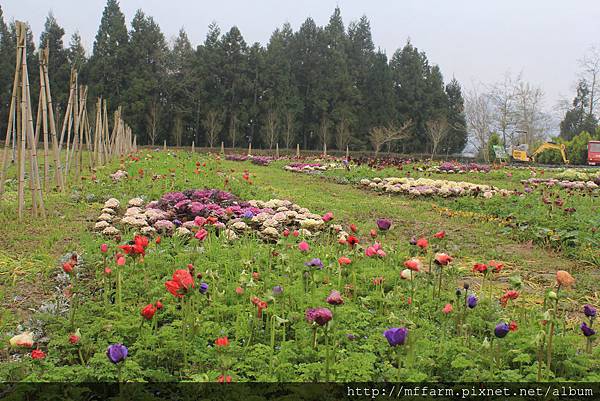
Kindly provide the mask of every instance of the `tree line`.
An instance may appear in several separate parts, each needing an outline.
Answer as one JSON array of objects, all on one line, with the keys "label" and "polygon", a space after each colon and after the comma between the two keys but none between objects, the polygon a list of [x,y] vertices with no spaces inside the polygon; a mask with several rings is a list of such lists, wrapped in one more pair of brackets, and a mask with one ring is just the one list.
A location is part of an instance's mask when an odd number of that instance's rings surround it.
[{"label": "tree line", "polygon": [[[141,10],[137,11],[128,28],[117,0],[107,0],[89,58],[78,34],[73,34],[67,46],[64,42],[65,32],[53,15],[49,13],[38,43],[50,49],[49,70],[57,115],[64,113],[68,96],[70,69],[74,66],[79,72],[79,82],[89,85],[89,102],[101,95],[108,100],[111,111],[122,104],[124,118],[132,128],[140,144],[156,144],[166,140],[172,145],[218,146],[222,140],[228,146],[246,146],[250,141],[255,148],[294,147],[297,142],[305,149],[320,149],[326,144],[328,148],[361,150],[368,149],[413,153],[460,154],[467,142],[467,130],[461,86],[455,78],[445,83],[439,66],[430,62],[425,54],[408,41],[389,58],[373,43],[369,19],[364,16],[344,27],[340,9],[336,7],[326,26],[319,26],[308,17],[295,32],[288,22],[274,30],[267,44],[247,43],[236,25],[224,32],[214,23],[210,25],[204,43],[193,46],[183,28],[169,44],[156,21]],[[7,105],[10,101],[15,51],[14,23],[6,24],[0,11],[0,137],[6,132]],[[37,53],[32,33],[28,32],[27,42],[29,71],[37,71]],[[32,95],[37,98],[38,78],[31,72]]]}]

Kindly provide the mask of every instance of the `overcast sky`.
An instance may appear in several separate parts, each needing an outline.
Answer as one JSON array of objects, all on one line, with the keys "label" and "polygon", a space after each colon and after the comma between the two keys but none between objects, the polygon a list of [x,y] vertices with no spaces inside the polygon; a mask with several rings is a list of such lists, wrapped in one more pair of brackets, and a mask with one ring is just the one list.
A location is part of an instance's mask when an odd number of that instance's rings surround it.
[{"label": "overcast sky", "polygon": [[[492,83],[500,80],[506,71],[523,73],[524,78],[542,87],[546,95],[546,107],[551,110],[561,98],[572,99],[574,92],[574,84],[578,68],[577,62],[591,45],[600,44],[600,1],[590,0],[329,0],[284,1],[280,0],[197,1],[184,0],[121,0],[120,5],[128,24],[139,7],[155,18],[167,38],[171,40],[183,26],[194,46],[203,41],[210,22],[216,21],[224,32],[234,25],[239,27],[246,41],[266,43],[275,27],[289,21],[295,31],[309,15],[320,25],[325,25],[335,6],[339,5],[346,25],[364,14],[370,19],[374,44],[385,50],[389,57],[410,38],[415,46],[426,52],[430,61],[440,66],[447,82],[454,75],[467,89],[475,82]],[[66,29],[65,46],[74,31],[79,30],[89,54],[100,22],[105,0],[3,0],[2,5],[6,21],[15,19],[29,21],[37,41],[48,13],[52,11],[61,26]]]}]

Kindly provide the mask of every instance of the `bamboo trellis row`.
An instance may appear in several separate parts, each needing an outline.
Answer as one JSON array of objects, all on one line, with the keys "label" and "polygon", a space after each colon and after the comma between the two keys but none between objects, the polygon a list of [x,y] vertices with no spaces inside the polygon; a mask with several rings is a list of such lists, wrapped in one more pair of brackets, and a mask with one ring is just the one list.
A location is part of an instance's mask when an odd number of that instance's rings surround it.
[{"label": "bamboo trellis row", "polygon": [[27,57],[25,41],[26,35],[26,25],[18,20],[15,24],[17,42],[16,61],[8,124],[3,155],[2,171],[0,175],[0,196],[4,191],[4,185],[9,167],[8,150],[11,145],[10,140],[13,136],[17,151],[18,205],[17,209],[19,220],[22,220],[25,207],[25,179],[27,172],[26,159],[29,159],[29,187],[32,198],[32,213],[34,217],[45,217],[46,213],[40,180],[37,155],[36,136],[34,132],[33,117],[27,65]]},{"label": "bamboo trellis row", "polygon": [[[2,155],[2,167],[0,171],[0,198],[3,194],[10,165],[16,160],[16,180],[18,184],[18,214],[20,221],[23,217],[25,208],[25,187],[27,181],[32,198],[32,214],[36,217],[45,217],[46,213],[43,194],[51,189],[66,190],[70,169],[78,182],[84,169],[86,154],[90,170],[133,152],[137,151],[137,139],[123,119],[121,106],[114,114],[113,129],[109,130],[107,100],[100,98],[96,100],[94,122],[90,121],[87,108],[87,86],[79,85],[77,70],[72,67],[69,88],[69,97],[59,137],[57,130],[51,92],[48,69],[49,51],[47,47],[39,51],[39,65],[40,87],[37,113],[34,125],[27,65],[27,58],[25,42],[27,26],[18,20],[15,24],[17,43],[15,72],[9,112],[9,116]],[[40,175],[40,167],[38,161],[38,143],[42,141],[43,163],[43,179]],[[64,144],[64,162],[61,156]]]}]

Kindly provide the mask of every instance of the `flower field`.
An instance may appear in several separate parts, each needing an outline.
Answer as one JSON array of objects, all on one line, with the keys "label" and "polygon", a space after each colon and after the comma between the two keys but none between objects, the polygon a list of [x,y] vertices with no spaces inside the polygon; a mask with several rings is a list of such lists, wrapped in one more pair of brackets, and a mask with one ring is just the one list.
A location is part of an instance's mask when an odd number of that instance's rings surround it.
[{"label": "flower field", "polygon": [[[1,317],[0,378],[4,381],[195,381],[212,382],[413,381],[512,382],[564,380],[599,381],[600,354],[595,335],[600,236],[599,190],[593,180],[561,185],[569,180],[548,169],[479,166],[435,169],[403,159],[397,163],[345,162],[231,157],[186,152],[145,150],[86,175],[65,194],[51,193],[48,197],[49,217],[29,224],[14,224],[15,182],[7,182],[7,193],[0,203],[0,218],[4,233],[0,237]],[[316,171],[320,174],[293,174],[289,171]]]}]

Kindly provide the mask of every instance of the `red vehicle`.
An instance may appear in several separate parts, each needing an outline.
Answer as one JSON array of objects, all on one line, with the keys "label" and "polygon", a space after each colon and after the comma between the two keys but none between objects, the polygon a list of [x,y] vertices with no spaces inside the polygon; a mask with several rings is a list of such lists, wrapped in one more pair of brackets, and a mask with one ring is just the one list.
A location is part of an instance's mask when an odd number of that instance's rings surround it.
[{"label": "red vehicle", "polygon": [[591,165],[600,165],[600,141],[592,141],[588,142],[588,164]]}]

